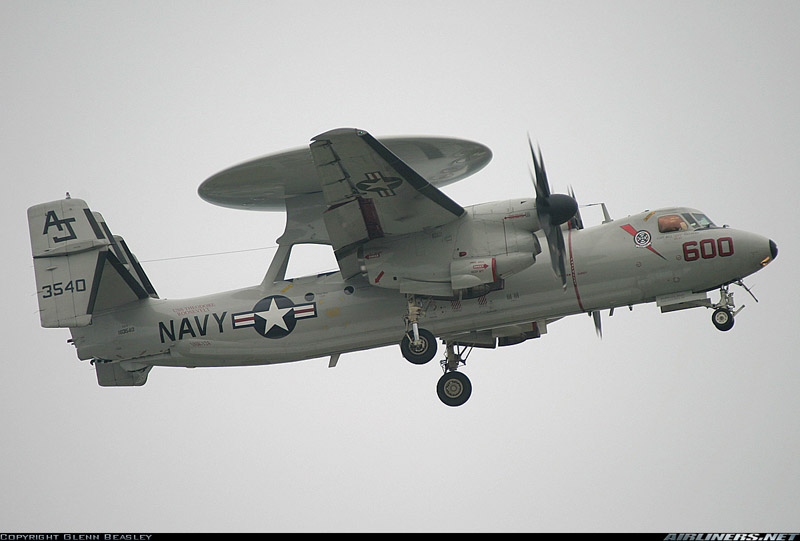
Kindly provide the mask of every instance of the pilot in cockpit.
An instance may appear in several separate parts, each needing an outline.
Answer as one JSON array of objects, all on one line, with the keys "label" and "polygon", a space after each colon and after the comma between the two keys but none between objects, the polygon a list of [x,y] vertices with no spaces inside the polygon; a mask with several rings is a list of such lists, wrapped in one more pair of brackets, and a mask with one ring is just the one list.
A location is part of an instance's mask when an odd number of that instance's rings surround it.
[{"label": "pilot in cockpit", "polygon": [[688,212],[680,214],[661,215],[658,219],[658,226],[661,233],[677,232],[681,231],[707,229],[716,227],[706,215],[696,212],[691,213]]},{"label": "pilot in cockpit", "polygon": [[659,231],[663,233],[678,231],[684,231],[688,230],[688,226],[682,217],[678,215],[668,215],[659,217],[658,221]]}]

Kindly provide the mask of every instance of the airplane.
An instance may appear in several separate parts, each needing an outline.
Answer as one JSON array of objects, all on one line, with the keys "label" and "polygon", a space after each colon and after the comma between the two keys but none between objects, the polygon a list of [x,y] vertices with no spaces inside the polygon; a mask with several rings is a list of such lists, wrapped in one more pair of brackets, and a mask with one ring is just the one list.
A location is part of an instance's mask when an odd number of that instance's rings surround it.
[{"label": "airplane", "polygon": [[[553,322],[570,315],[591,314],[598,334],[602,337],[600,311],[654,302],[663,313],[698,307],[712,309],[712,322],[721,332],[730,330],[738,313],[729,287],[741,281],[777,258],[777,243],[759,235],[714,224],[704,212],[688,207],[660,208],[612,220],[603,204],[603,223],[585,229],[575,195],[551,193],[540,148],[531,145],[533,190],[527,196],[462,207],[440,189],[475,173],[488,165],[493,153],[483,144],[451,137],[386,137],[379,140],[361,129],[339,128],[315,136],[307,146],[260,157],[223,170],[204,181],[197,190],[201,199],[227,208],[286,212],[285,230],[277,240],[278,248],[260,284],[232,291],[179,300],[161,299],[122,237],[112,234],[104,218],[80,199],[69,197],[27,209],[41,324],[45,328],[69,328],[78,359],[92,361],[99,386],[142,386],[153,366],[190,368],[263,365],[329,357],[328,367],[335,367],[341,354],[398,344],[404,359],[423,366],[436,356],[440,339],[444,350],[436,394],[446,406],[461,406],[471,397],[472,385],[462,369],[472,348],[507,347],[543,336]],[[337,271],[292,278],[285,275],[293,246],[306,243],[332,246],[338,265]],[[708,296],[718,289],[717,303]]]}]

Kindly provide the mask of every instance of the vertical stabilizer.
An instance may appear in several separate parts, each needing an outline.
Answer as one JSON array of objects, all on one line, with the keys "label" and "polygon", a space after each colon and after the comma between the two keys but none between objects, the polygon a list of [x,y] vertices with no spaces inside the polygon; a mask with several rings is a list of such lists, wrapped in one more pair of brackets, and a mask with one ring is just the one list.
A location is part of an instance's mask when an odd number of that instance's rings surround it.
[{"label": "vertical stabilizer", "polygon": [[82,327],[90,324],[92,314],[96,311],[107,309],[148,297],[158,297],[138,262],[121,238],[113,235],[100,215],[91,211],[83,200],[68,198],[62,200],[36,205],[28,209],[28,217],[41,323],[43,327]]}]

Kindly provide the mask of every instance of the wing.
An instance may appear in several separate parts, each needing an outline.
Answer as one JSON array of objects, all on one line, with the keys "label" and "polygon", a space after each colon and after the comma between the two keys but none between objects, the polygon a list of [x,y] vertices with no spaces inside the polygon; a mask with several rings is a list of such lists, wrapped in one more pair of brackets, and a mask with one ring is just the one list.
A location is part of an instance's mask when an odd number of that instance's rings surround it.
[{"label": "wing", "polygon": [[330,131],[316,136],[310,146],[327,210],[323,214],[324,224],[345,279],[359,273],[356,253],[358,246],[370,240],[390,235],[402,235],[445,224],[462,216],[465,210],[426,180],[376,139],[363,130],[345,128]]}]

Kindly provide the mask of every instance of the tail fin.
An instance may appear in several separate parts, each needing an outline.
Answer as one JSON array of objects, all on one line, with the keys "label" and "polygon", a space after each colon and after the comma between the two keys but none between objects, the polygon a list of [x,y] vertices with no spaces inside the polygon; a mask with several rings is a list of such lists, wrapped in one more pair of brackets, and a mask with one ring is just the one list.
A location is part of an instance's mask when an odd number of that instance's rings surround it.
[{"label": "tail fin", "polygon": [[68,198],[62,200],[36,205],[28,209],[28,217],[41,322],[42,327],[82,327],[90,324],[93,313],[157,295],[135,256],[130,252],[122,238],[112,235],[101,215],[90,210],[84,200]]}]

